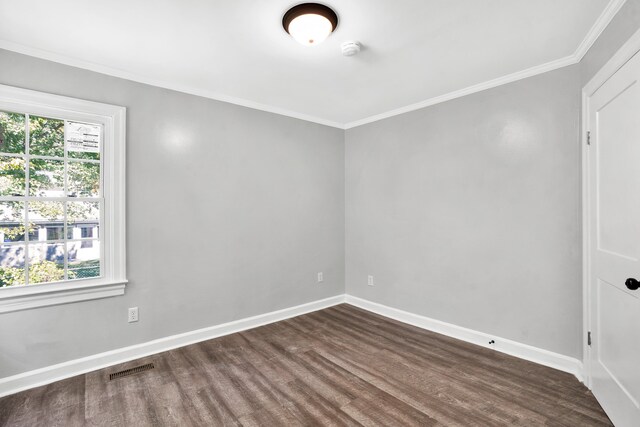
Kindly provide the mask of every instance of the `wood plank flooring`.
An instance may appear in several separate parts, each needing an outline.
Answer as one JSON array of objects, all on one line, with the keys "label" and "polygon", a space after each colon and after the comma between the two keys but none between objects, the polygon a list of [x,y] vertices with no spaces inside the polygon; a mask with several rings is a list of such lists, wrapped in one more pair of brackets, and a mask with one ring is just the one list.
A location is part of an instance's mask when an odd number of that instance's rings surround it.
[{"label": "wood plank flooring", "polygon": [[[515,426],[608,426],[612,424],[589,391],[571,375],[381,317],[345,304],[258,328],[181,348],[72,378],[0,399],[0,426],[199,426],[294,426],[299,425],[364,426]],[[156,369],[109,381],[109,374],[146,363],[154,363]]]}]

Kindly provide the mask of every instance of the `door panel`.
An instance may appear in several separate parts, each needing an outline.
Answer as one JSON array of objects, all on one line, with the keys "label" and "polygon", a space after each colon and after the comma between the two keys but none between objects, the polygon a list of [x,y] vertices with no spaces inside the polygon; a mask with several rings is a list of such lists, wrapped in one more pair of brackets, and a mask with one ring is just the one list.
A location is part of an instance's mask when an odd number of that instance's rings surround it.
[{"label": "door panel", "polygon": [[[599,362],[618,385],[623,388],[626,394],[635,406],[639,405],[634,396],[640,396],[640,384],[636,375],[628,375],[628,373],[640,373],[637,364],[637,355],[640,351],[640,340],[627,339],[637,333],[636,325],[640,324],[640,311],[636,310],[638,302],[617,287],[603,281],[599,280],[598,298],[600,302],[599,309],[601,310],[597,315],[599,335],[600,339],[595,342],[598,347]],[[615,310],[607,310],[607,308],[615,308]]]},{"label": "door panel", "polygon": [[[640,197],[628,197],[629,193],[640,194],[640,182],[637,178],[640,155],[640,144],[633,141],[640,141],[640,126],[628,126],[639,119],[636,103],[640,96],[640,84],[631,84],[598,111],[597,120],[606,126],[598,126],[598,139],[607,143],[597,145],[598,155],[598,194],[600,198],[598,220],[598,249],[613,252],[637,260],[640,254],[640,220]],[[626,191],[619,191],[622,187]]]},{"label": "door panel", "polygon": [[589,281],[591,300],[591,329],[593,341],[590,356],[592,391],[614,423],[619,427],[640,426],[640,290],[634,291],[627,288],[625,280],[632,277],[640,279],[640,55],[636,55],[588,99],[589,123],[592,143],[588,151],[588,166],[589,232],[591,245],[589,249],[590,266]]}]

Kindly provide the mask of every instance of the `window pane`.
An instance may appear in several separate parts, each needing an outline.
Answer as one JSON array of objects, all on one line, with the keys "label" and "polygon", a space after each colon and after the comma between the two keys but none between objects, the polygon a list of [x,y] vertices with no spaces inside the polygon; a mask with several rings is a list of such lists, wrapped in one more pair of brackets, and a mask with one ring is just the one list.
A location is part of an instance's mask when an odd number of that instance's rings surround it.
[{"label": "window pane", "polygon": [[20,285],[23,285],[25,278],[24,269],[25,245],[0,245],[0,287]]},{"label": "window pane", "polygon": [[54,197],[60,197],[64,196],[64,162],[56,160],[30,159],[30,179],[29,183],[30,187],[29,192],[31,196]]},{"label": "window pane", "polygon": [[102,126],[97,124],[73,122],[67,122],[67,132],[66,139],[67,149],[67,156],[72,159],[100,160],[100,148],[102,137]]},{"label": "window pane", "polygon": [[30,116],[30,139],[29,152],[33,155],[39,155],[60,157],[64,156],[64,120],[52,119],[34,116]]},{"label": "window pane", "polygon": [[100,214],[98,202],[67,202],[67,235],[69,239],[94,238],[99,238],[99,222]]},{"label": "window pane", "polygon": [[100,277],[100,242],[96,240],[90,240],[81,242],[70,242],[67,244],[68,252],[68,275],[69,279],[79,279],[96,277]]},{"label": "window pane", "polygon": [[44,283],[64,280],[64,243],[55,243],[51,244],[43,243],[41,244],[29,244],[29,276],[28,278],[29,284],[36,283]]},{"label": "window pane", "polygon": [[100,188],[100,165],[95,163],[77,162],[68,162],[68,195],[71,197],[98,197]]},{"label": "window pane", "polygon": [[23,158],[10,157],[6,156],[0,156],[0,196],[25,196],[25,162]]},{"label": "window pane", "polygon": [[100,154],[98,153],[86,152],[80,152],[68,151],[68,157],[72,159],[77,159],[96,160],[100,160]]},{"label": "window pane", "polygon": [[64,206],[63,202],[47,201],[30,201],[28,205],[29,237],[29,241],[64,240],[63,225],[64,227]]},{"label": "window pane", "polygon": [[67,133],[66,137],[67,151],[68,158],[96,160],[100,160],[100,151],[102,132],[102,126],[98,124],[92,124],[69,121],[67,124]]},{"label": "window pane", "polygon": [[25,153],[25,116],[21,114],[4,112],[0,111],[0,152],[11,153]]},{"label": "window pane", "polygon": [[25,232],[25,221],[24,202],[0,202],[0,243],[5,242],[23,241]]}]

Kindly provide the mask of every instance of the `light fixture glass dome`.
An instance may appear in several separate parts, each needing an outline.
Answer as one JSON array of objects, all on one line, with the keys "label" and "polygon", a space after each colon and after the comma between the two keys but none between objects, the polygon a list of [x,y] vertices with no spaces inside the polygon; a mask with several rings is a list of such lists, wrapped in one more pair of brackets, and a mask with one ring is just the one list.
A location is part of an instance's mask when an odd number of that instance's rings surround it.
[{"label": "light fixture glass dome", "polygon": [[304,45],[309,46],[313,46],[321,43],[335,30],[338,21],[337,16],[333,10],[326,6],[315,3],[305,3],[293,7],[283,16],[283,27],[295,40]]},{"label": "light fixture glass dome", "polygon": [[301,44],[310,46],[319,44],[325,40],[331,33],[333,29],[330,21],[326,18],[322,16],[314,14],[306,14],[297,17],[290,22],[288,30],[291,36]]}]

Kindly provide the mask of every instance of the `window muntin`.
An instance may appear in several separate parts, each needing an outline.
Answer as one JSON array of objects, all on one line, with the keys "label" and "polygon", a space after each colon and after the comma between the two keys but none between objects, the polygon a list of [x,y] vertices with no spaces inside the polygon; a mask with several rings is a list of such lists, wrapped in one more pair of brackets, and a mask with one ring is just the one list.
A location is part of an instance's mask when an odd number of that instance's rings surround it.
[{"label": "window muntin", "polygon": [[102,277],[104,271],[99,231],[102,227],[104,200],[102,193],[103,167],[101,158],[103,127],[97,123],[84,123],[58,118],[4,111],[0,111],[0,238],[2,245],[0,252],[0,287],[6,287]]}]

